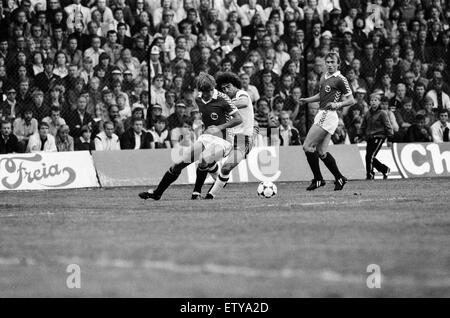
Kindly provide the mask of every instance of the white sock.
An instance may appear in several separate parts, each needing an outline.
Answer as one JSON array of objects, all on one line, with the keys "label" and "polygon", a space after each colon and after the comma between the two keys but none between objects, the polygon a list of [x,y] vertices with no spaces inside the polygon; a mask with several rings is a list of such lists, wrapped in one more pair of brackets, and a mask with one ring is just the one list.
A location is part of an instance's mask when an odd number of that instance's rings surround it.
[{"label": "white sock", "polygon": [[213,186],[209,192],[214,198],[227,183],[229,179],[229,175],[223,175],[220,173]]}]

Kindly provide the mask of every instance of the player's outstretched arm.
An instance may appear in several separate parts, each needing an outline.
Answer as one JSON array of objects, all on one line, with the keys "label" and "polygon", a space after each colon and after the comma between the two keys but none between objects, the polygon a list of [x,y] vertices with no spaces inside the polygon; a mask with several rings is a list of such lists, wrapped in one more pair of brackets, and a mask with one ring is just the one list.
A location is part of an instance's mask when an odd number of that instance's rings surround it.
[{"label": "player's outstretched arm", "polygon": [[316,95],[306,98],[300,98],[300,102],[303,103],[309,103],[316,102],[320,101],[320,95],[318,92]]}]

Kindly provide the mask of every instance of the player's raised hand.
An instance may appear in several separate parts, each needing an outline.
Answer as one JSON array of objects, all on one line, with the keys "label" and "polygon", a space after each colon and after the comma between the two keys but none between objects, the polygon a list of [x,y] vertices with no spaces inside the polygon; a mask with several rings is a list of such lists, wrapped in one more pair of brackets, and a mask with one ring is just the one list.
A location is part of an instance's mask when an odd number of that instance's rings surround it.
[{"label": "player's raised hand", "polygon": [[307,103],[306,100],[306,98],[301,98],[297,101],[299,101],[300,105],[303,105]]}]

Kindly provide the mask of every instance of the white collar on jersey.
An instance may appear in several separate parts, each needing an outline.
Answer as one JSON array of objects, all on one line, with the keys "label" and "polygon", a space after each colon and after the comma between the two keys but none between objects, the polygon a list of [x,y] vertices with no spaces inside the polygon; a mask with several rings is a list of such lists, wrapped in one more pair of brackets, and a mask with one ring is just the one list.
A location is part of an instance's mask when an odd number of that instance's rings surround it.
[{"label": "white collar on jersey", "polygon": [[205,104],[206,104],[215,99],[217,99],[218,95],[218,92],[215,88],[211,99],[207,101],[203,100],[202,96],[202,92],[199,92],[198,97],[200,97]]},{"label": "white collar on jersey", "polygon": [[334,73],[330,75],[329,74],[328,72],[326,73],[324,77],[326,78],[324,79],[327,79],[331,77],[336,77],[341,74],[339,70]]}]

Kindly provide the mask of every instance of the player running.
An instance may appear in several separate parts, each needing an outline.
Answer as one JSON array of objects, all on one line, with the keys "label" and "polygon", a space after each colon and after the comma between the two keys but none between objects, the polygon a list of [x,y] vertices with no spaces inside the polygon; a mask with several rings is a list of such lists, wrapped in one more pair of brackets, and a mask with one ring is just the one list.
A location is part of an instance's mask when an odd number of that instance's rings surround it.
[{"label": "player running", "polygon": [[336,111],[345,107],[353,105],[355,102],[347,79],[342,75],[338,69],[340,62],[340,58],[338,54],[334,52],[330,52],[326,56],[325,60],[327,68],[327,72],[322,77],[320,81],[320,92],[310,98],[300,98],[302,103],[320,102],[320,108],[306,137],[303,147],[309,164],[314,176],[311,184],[306,190],[311,191],[325,185],[320,169],[319,162],[319,158],[323,161],[326,166],[335,177],[335,186],[334,190],[342,190],[347,180],[340,172],[333,156],[327,150],[331,137],[334,133],[338,125],[338,115]]},{"label": "player running", "polygon": [[[228,182],[231,171],[244,159],[245,159],[253,146],[254,137],[257,130],[254,124],[254,110],[250,97],[247,92],[241,89],[241,82],[238,76],[230,72],[219,73],[216,79],[218,89],[232,99],[234,105],[238,108],[243,120],[241,124],[235,127],[232,131],[234,135],[233,149],[221,167],[220,172],[214,183],[204,199],[213,199]],[[203,178],[200,180],[196,179],[196,184],[205,180],[207,172],[203,172],[203,175],[196,174]],[[211,169],[212,172],[217,171],[217,162]],[[198,192],[193,194],[199,196],[201,187],[196,189]]]},{"label": "player running", "polygon": [[202,120],[205,126],[205,131],[189,149],[183,152],[182,158],[172,165],[164,175],[158,186],[154,191],[150,190],[146,192],[139,193],[139,197],[143,199],[150,199],[159,200],[165,191],[179,176],[182,170],[193,162],[198,161],[204,166],[208,166],[227,156],[232,151],[232,144],[227,140],[227,129],[232,128],[242,123],[242,118],[238,110],[228,96],[216,90],[216,83],[214,77],[205,73],[199,75],[197,87],[200,92],[196,102],[202,115]]}]

